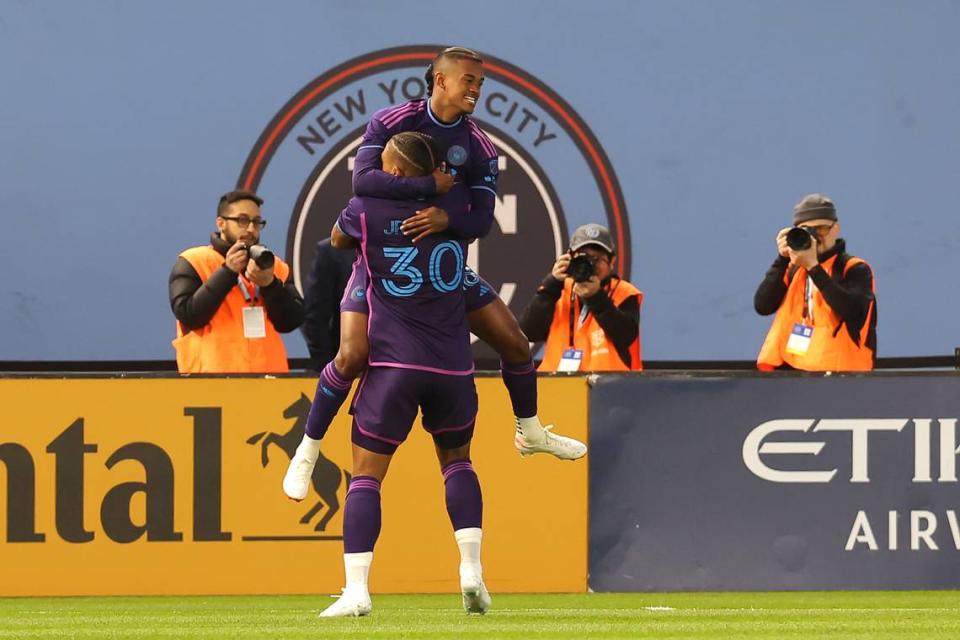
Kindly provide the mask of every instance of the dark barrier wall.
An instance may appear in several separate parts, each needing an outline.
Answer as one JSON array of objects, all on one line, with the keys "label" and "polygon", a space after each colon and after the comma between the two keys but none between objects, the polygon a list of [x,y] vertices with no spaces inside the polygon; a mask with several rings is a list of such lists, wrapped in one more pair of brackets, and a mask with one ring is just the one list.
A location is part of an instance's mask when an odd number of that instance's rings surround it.
[{"label": "dark barrier wall", "polygon": [[957,474],[957,418],[960,413],[960,376],[941,374],[905,376],[690,378],[602,376],[592,389],[590,399],[590,499],[589,586],[596,591],[747,590],[784,589],[942,589],[960,587],[960,534]]}]

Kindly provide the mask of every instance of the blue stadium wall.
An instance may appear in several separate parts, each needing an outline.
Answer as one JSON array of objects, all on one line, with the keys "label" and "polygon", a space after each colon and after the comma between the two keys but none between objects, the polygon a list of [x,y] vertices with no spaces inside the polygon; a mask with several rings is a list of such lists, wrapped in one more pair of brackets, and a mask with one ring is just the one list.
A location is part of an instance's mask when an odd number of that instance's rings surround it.
[{"label": "blue stadium wall", "polygon": [[[752,292],[773,257],[773,236],[789,221],[791,205],[806,192],[823,191],[835,197],[850,250],[868,259],[878,275],[881,356],[952,353],[960,307],[955,267],[960,231],[958,180],[960,89],[956,34],[960,28],[960,4],[949,1],[686,2],[520,3],[495,0],[460,9],[447,3],[203,2],[128,3],[0,0],[0,182],[7,275],[0,285],[0,360],[170,359],[173,324],[166,297],[166,277],[179,250],[206,241],[217,196],[241,182],[263,135],[304,88],[345,63],[385,50],[454,43],[475,47],[501,63],[476,117],[514,151],[506,175],[528,160],[537,186],[502,184],[501,205],[514,216],[497,220],[500,239],[480,246],[480,272],[493,272],[528,247],[541,247],[536,262],[520,263],[512,306],[519,308],[568,232],[584,221],[618,219],[626,262],[621,267],[646,294],[642,318],[646,359],[752,358],[768,323],[751,311]],[[291,259],[297,199],[318,160],[292,138],[310,136],[305,120],[287,141],[304,174],[283,171],[284,148],[269,159],[277,170],[266,179],[265,241]],[[372,107],[348,121],[336,108],[345,95],[332,95],[309,114],[316,142],[328,133],[355,134]],[[536,227],[527,193],[562,203],[548,223]],[[291,356],[306,355],[301,337],[287,338]],[[334,216],[343,198],[330,198],[317,207]],[[424,62],[413,58],[404,73],[411,78]]]}]

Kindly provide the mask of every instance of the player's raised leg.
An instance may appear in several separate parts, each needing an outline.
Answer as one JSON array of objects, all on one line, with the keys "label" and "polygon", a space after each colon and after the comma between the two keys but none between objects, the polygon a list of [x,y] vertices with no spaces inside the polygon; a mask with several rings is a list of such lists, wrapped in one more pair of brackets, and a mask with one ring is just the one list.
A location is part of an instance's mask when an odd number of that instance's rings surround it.
[{"label": "player's raised leg", "polygon": [[299,501],[305,498],[309,490],[313,471],[319,455],[320,443],[330,424],[349,394],[353,381],[365,367],[369,350],[367,331],[367,308],[365,302],[361,305],[348,306],[346,300],[351,291],[348,284],[341,314],[341,338],[338,352],[334,360],[327,364],[321,373],[308,417],[304,436],[291,460],[283,481],[283,490],[289,498]]},{"label": "player's raised leg", "polygon": [[571,460],[584,456],[588,448],[581,441],[551,432],[553,425],[542,426],[538,414],[537,376],[527,338],[522,332],[516,319],[501,299],[493,293],[489,284],[480,279],[477,285],[465,287],[468,316],[471,332],[488,344],[501,356],[501,376],[510,396],[514,412],[516,425],[515,446],[523,456],[535,453],[548,453],[558,458]]}]

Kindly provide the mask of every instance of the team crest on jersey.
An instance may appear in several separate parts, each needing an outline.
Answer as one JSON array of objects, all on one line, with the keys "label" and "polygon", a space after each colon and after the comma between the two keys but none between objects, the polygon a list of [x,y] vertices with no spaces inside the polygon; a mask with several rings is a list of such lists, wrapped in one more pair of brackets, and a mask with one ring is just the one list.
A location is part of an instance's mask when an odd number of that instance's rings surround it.
[{"label": "team crest on jersey", "polygon": [[[618,180],[604,150],[586,124],[565,100],[536,77],[504,60],[483,53],[485,81],[473,118],[500,153],[490,166],[498,194],[494,224],[488,236],[470,246],[467,262],[489,282],[517,315],[528,302],[560,253],[566,251],[572,229],[593,222],[609,227],[619,250],[615,267],[626,279],[630,276],[631,242],[628,219]],[[371,52],[319,73],[300,87],[291,87],[288,96],[276,96],[282,106],[264,129],[247,158],[237,182],[239,188],[252,189],[265,199],[264,208],[274,220],[289,216],[284,252],[301,291],[318,241],[328,236],[333,223],[352,193],[353,160],[366,125],[375,112],[390,105],[425,98],[424,70],[443,45],[415,45]],[[447,162],[456,168],[466,164],[468,151],[456,145],[444,151]],[[279,246],[282,239],[268,235],[263,241]]]},{"label": "team crest on jersey", "polygon": [[455,166],[461,166],[466,162],[468,153],[461,145],[453,145],[448,149],[446,157],[449,163]]}]

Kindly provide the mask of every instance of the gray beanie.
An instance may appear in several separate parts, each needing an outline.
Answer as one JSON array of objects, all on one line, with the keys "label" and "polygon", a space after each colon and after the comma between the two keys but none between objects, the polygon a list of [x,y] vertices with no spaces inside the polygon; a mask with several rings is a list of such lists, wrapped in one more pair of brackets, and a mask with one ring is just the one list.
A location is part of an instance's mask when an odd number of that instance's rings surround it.
[{"label": "gray beanie", "polygon": [[812,220],[822,219],[838,221],[835,205],[829,197],[819,193],[815,193],[804,196],[794,207],[793,224],[795,225]]}]

